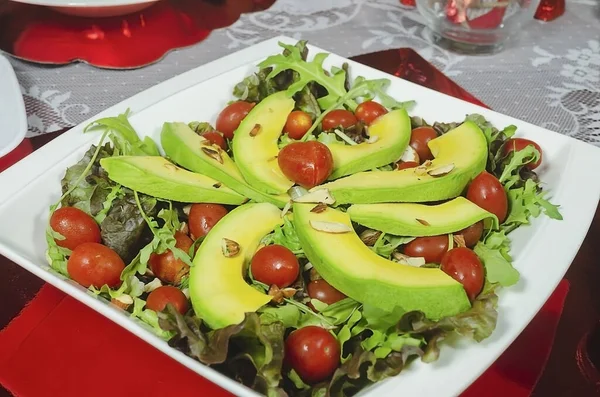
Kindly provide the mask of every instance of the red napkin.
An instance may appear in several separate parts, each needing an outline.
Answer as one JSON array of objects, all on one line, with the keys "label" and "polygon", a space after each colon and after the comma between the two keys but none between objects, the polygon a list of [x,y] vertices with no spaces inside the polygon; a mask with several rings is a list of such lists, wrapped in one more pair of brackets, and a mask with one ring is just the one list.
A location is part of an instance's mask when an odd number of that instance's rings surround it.
[{"label": "red napkin", "polygon": [[[138,396],[195,396],[230,397],[229,393],[189,370],[107,319],[51,286],[46,284],[22,312],[0,334],[0,383],[18,397],[57,396],[72,397]],[[498,396],[524,397],[530,394],[537,381],[548,358],[569,285],[564,279],[541,311],[511,347],[464,393],[461,397]]]}]

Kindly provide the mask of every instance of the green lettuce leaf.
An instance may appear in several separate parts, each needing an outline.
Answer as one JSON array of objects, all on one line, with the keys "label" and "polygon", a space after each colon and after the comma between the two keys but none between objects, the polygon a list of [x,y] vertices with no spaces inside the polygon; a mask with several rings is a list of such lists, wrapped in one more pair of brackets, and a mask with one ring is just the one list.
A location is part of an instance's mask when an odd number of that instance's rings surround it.
[{"label": "green lettuce leaf", "polygon": [[385,233],[381,233],[374,245],[370,247],[375,253],[388,259],[390,259],[392,254],[397,248],[414,240],[414,237],[408,237],[396,236],[389,234]]},{"label": "green lettuce leaf", "polygon": [[55,271],[64,276],[69,277],[67,269],[67,259],[71,254],[71,250],[58,246],[55,239],[60,240],[64,240],[64,236],[61,235],[53,230],[48,226],[45,234],[48,247],[46,253],[46,258],[51,268]]},{"label": "green lettuce leaf", "polygon": [[491,283],[497,283],[502,286],[507,287],[516,284],[519,280],[520,276],[518,271],[512,266],[512,259],[509,253],[510,249],[510,240],[506,235],[504,230],[497,232],[492,232],[486,237],[484,242],[480,241],[474,248],[475,253],[477,254],[485,268],[486,274],[486,280]]},{"label": "green lettuce leaf", "polygon": [[270,245],[274,244],[281,245],[289,249],[297,256],[304,257],[304,251],[301,245],[293,223],[288,216],[284,216],[284,225],[276,227],[273,232],[264,237],[261,241],[261,244],[266,245]]}]

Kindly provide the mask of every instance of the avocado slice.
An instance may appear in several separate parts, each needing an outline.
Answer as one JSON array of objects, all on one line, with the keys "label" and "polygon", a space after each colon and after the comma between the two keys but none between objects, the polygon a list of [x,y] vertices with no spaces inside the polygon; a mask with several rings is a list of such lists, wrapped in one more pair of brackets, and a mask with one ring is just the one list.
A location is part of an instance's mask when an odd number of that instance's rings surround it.
[{"label": "avocado slice", "polygon": [[[460,313],[470,308],[470,303],[463,286],[438,268],[420,268],[393,262],[376,254],[363,243],[353,229],[349,215],[337,209],[329,208],[320,213],[310,212],[316,205],[295,203],[293,207],[295,229],[307,257],[322,277],[333,286],[348,296],[362,303],[369,304],[390,312],[399,307],[406,311],[418,310],[423,312],[430,319],[435,320]],[[324,222],[335,225],[345,225],[350,231],[343,233],[333,233],[317,230],[313,226],[314,222]]]},{"label": "avocado slice", "polygon": [[[416,168],[407,169],[396,171],[373,171],[357,173],[313,188],[311,192],[326,188],[336,201],[336,205],[349,203],[354,204],[386,203],[393,202],[426,202],[450,199],[459,196],[470,181],[485,169],[488,153],[487,141],[481,129],[472,121],[467,121],[445,134],[430,141],[428,145],[435,158],[424,174],[419,173]],[[453,165],[453,169],[448,173],[441,176],[431,176],[427,172],[441,167]]]},{"label": "avocado slice", "polygon": [[411,121],[405,109],[396,109],[378,118],[369,126],[368,130],[372,143],[365,142],[355,145],[350,145],[331,143],[327,145],[332,153],[334,169],[329,178],[331,180],[362,171],[369,170],[389,164],[398,160],[402,155],[409,143],[411,135]]},{"label": "avocado slice", "polygon": [[232,142],[232,149],[236,163],[247,182],[257,189],[268,194],[281,194],[286,192],[295,184],[285,176],[278,165],[277,157],[279,152],[278,141],[290,113],[294,108],[295,102],[284,90],[267,97],[256,105],[243,120],[235,132]]},{"label": "avocado slice", "polygon": [[110,179],[130,189],[162,199],[191,203],[199,203],[203,202],[238,205],[248,201],[245,197],[228,188],[220,182],[206,176],[188,171],[173,164],[161,156],[119,156],[100,159],[100,164],[107,172]]},{"label": "avocado slice", "polygon": [[[267,203],[249,203],[236,208],[220,220],[208,233],[197,252],[190,270],[189,281],[189,291],[193,308],[197,316],[202,318],[213,330],[240,323],[247,312],[254,312],[272,300],[270,296],[261,292],[247,284],[243,276],[246,265],[254,255],[262,238],[276,227],[283,224],[280,210],[274,205]],[[239,244],[239,253],[227,257],[224,253],[224,238]]]},{"label": "avocado slice", "polygon": [[164,124],[161,133],[161,144],[166,154],[171,160],[185,168],[198,173],[209,176],[221,182],[240,194],[256,202],[268,202],[282,208],[290,201],[289,194],[275,195],[270,195],[259,191],[248,184],[234,162],[225,151],[195,133],[187,124],[180,122],[169,122]]},{"label": "avocado slice", "polygon": [[456,232],[482,220],[486,220],[486,228],[498,228],[498,222],[497,217],[461,196],[447,202],[437,205],[428,205],[413,203],[358,204],[350,206],[347,211],[352,221],[367,227],[384,232],[400,236],[416,237],[425,236],[432,236]]}]

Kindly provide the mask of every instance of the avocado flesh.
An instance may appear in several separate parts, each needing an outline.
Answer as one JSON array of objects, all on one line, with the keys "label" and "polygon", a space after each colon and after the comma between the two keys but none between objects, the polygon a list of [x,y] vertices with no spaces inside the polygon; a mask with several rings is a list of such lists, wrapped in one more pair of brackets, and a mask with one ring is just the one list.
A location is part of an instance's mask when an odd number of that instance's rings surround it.
[{"label": "avocado flesh", "polygon": [[356,145],[334,144],[326,144],[332,153],[334,169],[329,178],[331,180],[362,171],[369,170],[389,164],[398,160],[402,155],[409,143],[411,135],[411,121],[405,109],[396,109],[376,119],[368,128],[369,138],[376,139],[373,143],[363,142]]},{"label": "avocado flesh", "polygon": [[[267,202],[282,208],[290,201],[289,195],[285,194],[279,195],[270,195],[259,191],[248,184],[234,162],[227,153],[195,133],[187,124],[179,122],[164,123],[161,135],[161,144],[166,154],[171,160],[185,168],[198,173],[209,176],[223,183],[238,193],[256,202]],[[219,153],[223,162],[222,163],[209,156],[202,148],[208,148]]]},{"label": "avocado flesh", "polygon": [[330,208],[321,213],[310,212],[315,205],[295,203],[293,207],[295,228],[302,246],[309,260],[324,279],[333,286],[348,296],[362,303],[369,304],[390,312],[399,307],[406,311],[420,310],[430,319],[435,320],[448,316],[452,316],[467,310],[471,307],[462,285],[437,268],[419,268],[390,261],[376,254],[365,245],[354,231],[338,234],[319,231],[311,226],[310,221],[319,221],[341,223],[352,227],[350,217],[344,212]]},{"label": "avocado flesh", "polygon": [[173,164],[163,157],[157,156],[119,156],[100,159],[100,164],[107,172],[110,179],[130,189],[155,197],[163,199],[189,203],[213,203],[237,205],[244,203],[247,199],[219,182],[206,176],[188,171]]},{"label": "avocado flesh", "polygon": [[286,192],[295,184],[285,176],[278,165],[277,157],[279,153],[278,141],[290,113],[294,108],[295,102],[284,90],[269,96],[257,104],[242,121],[234,134],[232,145],[232,149],[236,163],[248,184],[260,191],[269,194],[281,194]]},{"label": "avocado flesh", "polygon": [[[254,312],[272,300],[270,295],[260,292],[247,284],[244,278],[245,267],[255,253],[262,238],[276,227],[283,224],[280,210],[274,205],[267,203],[249,203],[236,208],[220,220],[209,232],[198,250],[190,269],[189,282],[189,291],[193,308],[197,316],[201,318],[214,330],[242,322],[246,312]],[[222,245],[224,238],[235,241],[241,247],[238,255],[229,258],[224,256]]]},{"label": "avocado flesh", "polygon": [[487,220],[487,228],[495,228],[499,225],[497,217],[463,197],[458,197],[450,201],[437,205],[428,205],[412,203],[359,204],[350,206],[347,211],[352,221],[364,226],[393,235],[413,237],[432,236],[456,232],[482,220]]},{"label": "avocado flesh", "polygon": [[471,180],[484,170],[487,162],[488,148],[486,139],[483,133],[476,124],[471,121],[467,121],[456,128],[441,136],[430,141],[428,145],[435,158],[428,170],[434,169],[439,166],[454,164],[454,169],[444,176],[417,175],[414,168],[394,171],[373,171],[357,173],[313,188],[311,192],[321,189],[327,189],[336,201],[336,205],[343,204],[362,204],[400,202],[427,202],[451,199],[460,195]]}]

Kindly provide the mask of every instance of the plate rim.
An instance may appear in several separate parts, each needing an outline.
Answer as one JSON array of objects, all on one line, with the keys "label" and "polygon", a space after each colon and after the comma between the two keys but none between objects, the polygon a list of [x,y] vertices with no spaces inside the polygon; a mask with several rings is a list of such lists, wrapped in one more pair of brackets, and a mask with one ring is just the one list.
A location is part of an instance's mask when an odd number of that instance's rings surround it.
[{"label": "plate rim", "polygon": [[5,69],[9,73],[1,77],[7,80],[8,85],[12,87],[12,93],[10,90],[8,96],[10,96],[9,100],[14,100],[20,111],[17,117],[20,121],[18,123],[21,129],[9,144],[5,147],[0,149],[0,158],[8,154],[18,147],[25,138],[28,131],[28,126],[26,109],[24,100],[16,73],[9,60],[1,51],[0,54],[0,70]]},{"label": "plate rim", "polygon": [[[54,165],[61,154],[54,153],[54,160],[43,159],[50,152],[59,150],[63,142],[74,140],[63,153],[67,154],[97,139],[95,135],[85,136],[78,131],[88,123],[98,118],[123,112],[126,108],[134,108],[134,112],[140,111],[188,88],[214,78],[233,69],[255,62],[270,54],[278,41],[293,43],[297,40],[284,36],[277,36],[223,57],[165,81],[117,104],[90,118],[38,150],[0,175],[0,184],[4,185],[4,180],[8,182],[19,182],[6,193],[0,192],[0,213],[10,204],[6,199],[11,193],[19,190],[43,176],[44,172],[36,172],[26,165],[35,164],[38,169],[45,170],[44,163]],[[45,268],[35,265],[18,253],[0,241],[0,254],[4,255],[29,271],[85,304],[166,354],[176,359],[200,375],[237,395],[256,396],[255,392],[176,350],[171,348],[163,341],[141,328],[127,316],[90,295],[81,287],[68,280],[65,282]],[[593,220],[593,213],[588,216],[579,212],[578,236],[572,240],[568,252],[560,262],[568,265],[550,269],[553,282],[548,285],[544,298],[528,309],[533,314],[517,328],[513,325],[507,330],[510,335],[509,340],[503,342],[499,353],[485,362],[483,367],[469,373],[469,383],[455,387],[455,391],[462,391],[481,375],[523,331],[546,301],[569,268],[583,241]],[[570,151],[568,163],[579,166],[590,159],[600,167],[599,148],[558,133],[542,129],[562,138]],[[589,209],[597,207],[600,196],[600,180],[590,188],[592,195],[577,195],[573,200],[578,200],[579,205]],[[575,186],[585,180],[583,172],[572,178],[562,179],[556,190],[566,195],[566,187]],[[482,113],[492,113],[526,127],[531,124],[453,97],[452,101],[460,101],[480,109]],[[432,91],[439,95],[448,95],[402,80],[418,88]],[[312,44],[308,46],[314,51],[326,51]],[[327,50],[351,63],[357,63]],[[532,235],[531,241],[541,240]],[[370,391],[378,390],[376,384]],[[582,156],[574,156],[575,151]],[[215,73],[206,73],[207,69]],[[381,74],[392,76],[377,70]],[[547,224],[550,220],[542,219]],[[372,70],[376,69],[363,65]]]}]

